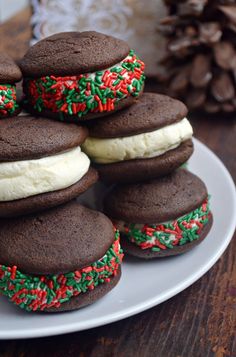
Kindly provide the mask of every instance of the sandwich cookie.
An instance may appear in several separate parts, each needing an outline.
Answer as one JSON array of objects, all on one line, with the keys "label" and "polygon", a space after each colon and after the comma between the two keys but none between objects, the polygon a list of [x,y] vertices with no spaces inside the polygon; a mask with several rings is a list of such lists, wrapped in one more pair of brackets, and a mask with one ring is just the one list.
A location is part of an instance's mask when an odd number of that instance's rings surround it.
[{"label": "sandwich cookie", "polygon": [[15,83],[20,81],[22,78],[21,70],[11,58],[7,55],[3,53],[0,53],[0,118],[10,117],[19,113],[20,112],[20,108],[17,102],[16,93],[16,88]]},{"label": "sandwich cookie", "polygon": [[154,178],[165,175],[173,171],[187,161],[193,151],[192,135],[193,133],[192,128],[186,117],[187,113],[187,109],[185,105],[179,101],[166,96],[153,93],[144,93],[140,98],[133,106],[118,112],[101,121],[93,121],[89,123],[89,136],[82,146],[84,151],[90,158],[99,172],[101,180],[111,183],[121,183],[138,182]]},{"label": "sandwich cookie", "polygon": [[36,118],[29,116],[19,116],[0,121],[0,217],[15,216],[35,212],[64,203],[74,198],[86,190],[97,181],[97,173],[94,169],[90,168],[90,161],[86,154],[82,152],[80,147],[87,135],[87,129],[73,124],[68,125],[43,118]]},{"label": "sandwich cookie", "polygon": [[104,210],[119,230],[122,238],[122,247],[128,253],[137,257],[146,259],[170,256],[186,252],[199,243],[206,237],[212,225],[212,215],[210,211],[208,194],[204,183],[195,175],[184,169],[179,169],[169,175],[146,183],[134,184],[129,184],[117,186],[105,197]]},{"label": "sandwich cookie", "polygon": [[29,111],[57,119],[75,122],[105,115],[132,104],[142,91],[144,84],[144,64],[130,48],[127,43],[122,40],[93,31],[67,32],[54,35],[42,40],[30,48],[20,63],[24,78],[24,92],[26,96],[26,107]]},{"label": "sandwich cookie", "polygon": [[89,209],[80,205],[75,200],[68,203],[35,215],[11,218],[1,218],[0,245],[0,293],[8,297],[11,302],[28,311],[45,311],[54,312],[78,309],[95,301],[110,291],[118,283],[120,276],[120,267],[123,255],[119,242],[119,233],[114,228],[110,220],[101,213]]}]

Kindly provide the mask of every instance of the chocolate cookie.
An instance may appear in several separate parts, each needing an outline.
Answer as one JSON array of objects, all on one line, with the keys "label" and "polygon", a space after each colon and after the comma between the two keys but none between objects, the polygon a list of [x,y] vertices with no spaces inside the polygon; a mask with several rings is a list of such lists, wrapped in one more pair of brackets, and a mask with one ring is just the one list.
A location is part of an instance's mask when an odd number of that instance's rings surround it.
[{"label": "chocolate cookie", "polygon": [[104,204],[104,210],[113,221],[121,233],[124,243],[124,250],[131,254],[140,257],[149,258],[160,257],[179,254],[190,249],[193,246],[203,240],[209,231],[212,224],[212,215],[210,211],[207,189],[203,182],[195,175],[183,169],[179,169],[169,175],[149,182],[137,184],[130,184],[115,186],[110,193],[106,196]]},{"label": "chocolate cookie", "polygon": [[[0,219],[2,229],[0,233],[0,292],[10,298],[14,302],[29,311],[34,310],[42,311],[46,309],[58,308],[65,303],[73,299],[72,303],[67,304],[66,310],[73,309],[93,301],[110,290],[109,282],[115,277],[119,276],[120,266],[123,256],[119,243],[119,233],[114,228],[110,220],[101,213],[94,211],[82,206],[74,200],[64,205],[43,212],[39,214],[9,219]],[[94,294],[92,300],[88,297],[80,303],[79,296],[94,290],[103,283],[109,286]],[[21,284],[21,291],[19,295],[19,280]],[[115,285],[118,279],[115,279],[111,287]],[[74,306],[75,297],[77,301]]]},{"label": "chocolate cookie", "polygon": [[110,278],[109,284],[101,284],[97,286],[96,285],[96,289],[90,290],[88,294],[80,294],[79,296],[71,298],[70,300],[64,303],[59,307],[58,308],[54,307],[44,309],[44,312],[48,312],[52,313],[57,312],[72,311],[90,305],[98,300],[111,291],[118,283],[120,279],[121,275],[121,270],[119,267],[117,274],[114,276]]},{"label": "chocolate cookie", "polygon": [[153,93],[144,93],[133,106],[115,113],[102,121],[92,121],[88,124],[89,132],[89,136],[83,144],[84,151],[88,154],[99,173],[101,180],[110,183],[128,183],[144,181],[168,174],[179,167],[186,162],[193,152],[192,133],[192,127],[186,118],[187,110],[186,106],[181,102],[166,96]]},{"label": "chocolate cookie", "polygon": [[122,40],[93,31],[67,32],[54,35],[40,41],[35,45],[31,47],[20,62],[20,66],[24,75],[24,90],[26,97],[26,107],[29,111],[58,119],[75,122],[109,114],[111,112],[132,104],[142,91],[144,84],[144,64],[129,47],[127,43]]},{"label": "chocolate cookie", "polygon": [[11,57],[4,53],[0,52],[0,83],[6,83],[13,84],[20,81],[22,78],[22,74],[20,69],[16,63],[15,63]]},{"label": "chocolate cookie", "polygon": [[130,49],[127,43],[120,39],[93,31],[86,31],[84,32],[67,32],[55,34],[40,41],[30,48],[20,62],[20,65],[24,76],[36,78],[53,74],[59,76],[78,75],[78,74],[94,72],[109,67],[118,63],[128,55]]},{"label": "chocolate cookie", "polygon": [[21,160],[34,159],[38,159],[47,156],[57,154],[81,145],[85,140],[88,135],[88,131],[85,127],[81,127],[72,124],[68,125],[58,122],[54,122],[46,118],[40,117],[35,118],[35,117],[25,115],[25,116],[14,117],[0,122],[0,162]]},{"label": "chocolate cookie", "polygon": [[20,81],[22,77],[21,70],[16,64],[8,55],[4,53],[0,53],[0,118],[10,117],[19,113],[20,112],[20,108],[17,102],[16,93],[16,88],[15,83]]},{"label": "chocolate cookie", "polygon": [[89,132],[90,136],[100,138],[113,138],[130,136],[140,134],[162,128],[180,121],[188,115],[187,107],[180,101],[167,96],[155,93],[145,92],[135,105],[122,111],[112,114],[103,121],[90,121],[88,124]]},{"label": "chocolate cookie", "polygon": [[89,169],[90,162],[87,156],[81,151],[80,147],[87,135],[87,129],[76,125],[66,125],[43,118],[36,118],[28,116],[19,116],[0,121],[0,217],[23,215],[30,213],[35,212],[64,203],[77,196],[88,188],[97,181],[97,172],[93,169]]},{"label": "chocolate cookie", "polygon": [[165,153],[159,156],[153,158],[145,159],[136,159],[113,163],[111,164],[105,164],[93,165],[98,170],[100,179],[108,183],[131,183],[140,182],[166,175],[173,171],[187,161],[193,152],[193,143],[191,139],[190,139],[183,142],[180,146]]},{"label": "chocolate cookie", "polygon": [[60,190],[49,192],[44,193],[17,200],[11,201],[0,202],[0,217],[14,217],[30,214],[36,212],[40,212],[52,207],[55,207],[71,200],[83,193],[98,181],[98,174],[96,170],[90,167],[87,172],[79,181],[72,185],[66,188]]}]

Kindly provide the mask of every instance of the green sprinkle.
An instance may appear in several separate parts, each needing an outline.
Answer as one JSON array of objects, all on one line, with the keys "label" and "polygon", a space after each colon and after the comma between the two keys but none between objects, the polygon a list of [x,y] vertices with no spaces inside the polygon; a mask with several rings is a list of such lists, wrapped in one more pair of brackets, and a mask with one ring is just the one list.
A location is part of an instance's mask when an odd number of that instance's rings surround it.
[{"label": "green sprinkle", "polygon": [[[74,120],[76,115],[80,118],[90,112],[110,111],[116,106],[118,102],[129,96],[137,97],[140,93],[144,83],[145,77],[143,73],[144,65],[131,50],[129,55],[122,61],[118,64],[107,69],[94,72],[90,74],[88,73],[70,77],[70,76],[63,77],[47,76],[35,79],[29,78],[24,78],[24,88],[26,100],[33,108],[39,112],[46,110],[55,113],[61,113],[66,114],[66,117],[73,116]],[[76,103],[84,104],[81,106],[72,106]],[[121,90],[115,89],[119,83]],[[60,116],[60,120],[65,119],[64,116]],[[135,71],[138,67],[141,71]],[[98,102],[104,105],[98,105]]]},{"label": "green sprinkle", "polygon": [[163,249],[174,249],[177,245],[181,246],[199,239],[201,232],[201,227],[204,227],[209,221],[210,214],[209,203],[209,196],[208,199],[197,209],[181,217],[175,221],[159,224],[145,225],[137,227],[136,223],[125,224],[125,229],[122,233],[132,242],[144,249],[150,249],[158,252]]}]

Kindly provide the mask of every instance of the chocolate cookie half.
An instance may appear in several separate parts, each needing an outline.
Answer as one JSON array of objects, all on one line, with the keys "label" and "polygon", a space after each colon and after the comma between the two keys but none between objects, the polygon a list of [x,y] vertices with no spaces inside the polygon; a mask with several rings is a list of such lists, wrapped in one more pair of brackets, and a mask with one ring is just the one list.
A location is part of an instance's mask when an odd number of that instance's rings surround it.
[{"label": "chocolate cookie half", "polygon": [[17,65],[8,55],[4,53],[0,53],[0,118],[3,118],[13,116],[20,112],[20,108],[17,102],[16,93],[16,88],[15,83],[20,81],[22,77],[21,70]]},{"label": "chocolate cookie half", "polygon": [[101,180],[110,183],[120,183],[139,182],[148,180],[165,175],[173,171],[186,162],[193,152],[192,133],[192,128],[188,120],[186,119],[187,109],[185,105],[179,101],[166,96],[153,93],[144,93],[133,106],[118,112],[101,121],[91,121],[89,124],[89,136],[83,144],[83,149],[90,158],[99,172]]},{"label": "chocolate cookie half", "polygon": [[144,64],[129,47],[127,43],[119,39],[93,31],[67,32],[54,35],[42,40],[30,48],[20,63],[24,78],[24,92],[26,96],[26,108],[31,112],[62,120],[75,122],[105,115],[132,104],[142,91],[144,84]]},{"label": "chocolate cookie half", "polygon": [[114,228],[110,220],[101,213],[94,211],[82,206],[75,201],[65,204],[38,214],[21,217],[0,219],[1,226],[0,239],[0,292],[17,305],[28,311],[63,311],[76,309],[91,303],[104,295],[114,287],[120,278],[120,267],[123,256],[119,241],[119,233]]},{"label": "chocolate cookie half", "polygon": [[76,125],[66,125],[43,118],[36,118],[29,116],[19,116],[0,121],[0,217],[23,215],[38,211],[64,203],[77,196],[88,188],[98,180],[97,172],[93,169],[89,169],[90,161],[86,154],[82,153],[80,147],[87,135],[87,129]]},{"label": "chocolate cookie half", "polygon": [[205,238],[211,227],[212,223],[212,215],[210,211],[208,195],[206,187],[198,177],[184,169],[180,169],[167,176],[146,183],[134,184],[129,184],[117,186],[106,196],[104,204],[104,210],[120,231],[122,239],[122,246],[129,254],[146,259],[169,256],[179,254],[187,251],[200,242]]}]

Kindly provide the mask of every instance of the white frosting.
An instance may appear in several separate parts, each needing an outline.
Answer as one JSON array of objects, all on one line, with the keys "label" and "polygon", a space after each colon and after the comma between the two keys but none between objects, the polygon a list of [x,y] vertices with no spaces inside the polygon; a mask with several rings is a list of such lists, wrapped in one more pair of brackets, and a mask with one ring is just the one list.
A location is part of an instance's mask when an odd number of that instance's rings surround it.
[{"label": "white frosting", "polygon": [[187,118],[185,118],[179,122],[162,128],[157,130],[136,135],[127,137],[106,139],[100,138],[88,137],[82,147],[86,153],[94,162],[99,163],[107,164],[126,160],[142,158],[150,158],[159,156],[172,149],[176,148],[183,142],[192,137],[193,131],[191,126]]},{"label": "white frosting", "polygon": [[51,156],[33,160],[28,160],[12,162],[0,163],[0,201],[10,201],[20,199],[39,194],[58,190],[66,188],[72,185],[81,179],[89,169],[90,161],[86,154],[81,151],[80,146],[67,151]]}]

